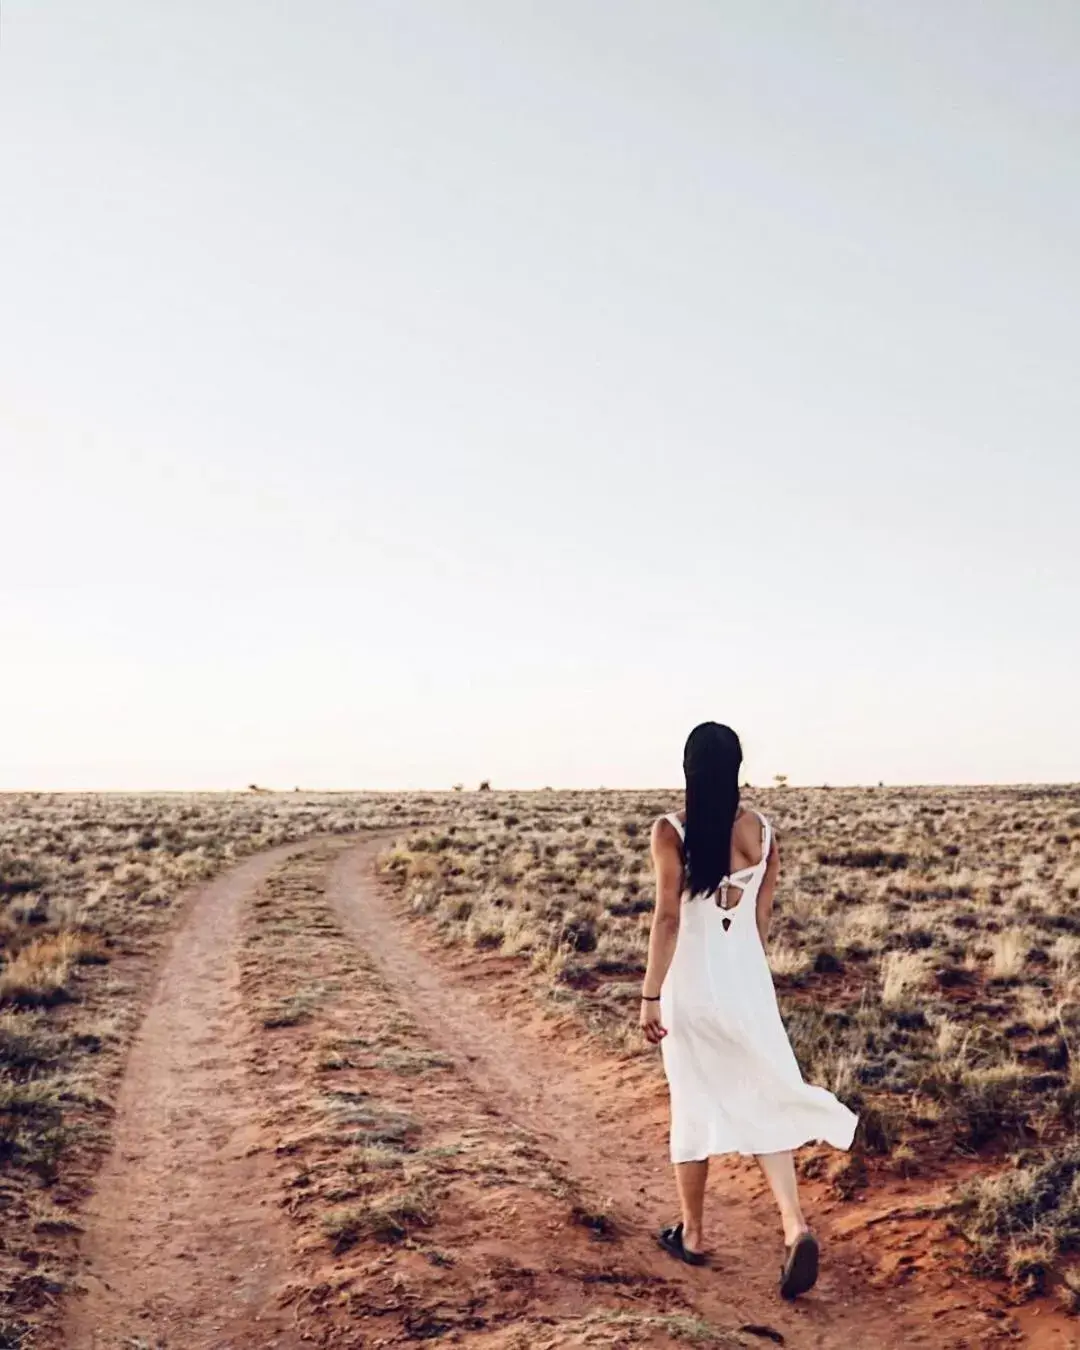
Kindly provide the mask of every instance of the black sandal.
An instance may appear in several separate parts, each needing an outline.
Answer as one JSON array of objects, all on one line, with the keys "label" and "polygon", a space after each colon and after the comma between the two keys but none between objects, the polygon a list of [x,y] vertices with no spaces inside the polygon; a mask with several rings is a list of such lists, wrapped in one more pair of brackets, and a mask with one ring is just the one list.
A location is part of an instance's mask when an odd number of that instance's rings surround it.
[{"label": "black sandal", "polygon": [[706,1262],[705,1253],[689,1250],[683,1244],[683,1224],[681,1223],[662,1229],[658,1235],[658,1240],[661,1246],[671,1255],[677,1259],[693,1266],[704,1266]]},{"label": "black sandal", "polygon": [[810,1290],[817,1282],[819,1262],[819,1245],[811,1233],[805,1232],[786,1250],[784,1264],[781,1269],[780,1295],[786,1299],[793,1299]]}]

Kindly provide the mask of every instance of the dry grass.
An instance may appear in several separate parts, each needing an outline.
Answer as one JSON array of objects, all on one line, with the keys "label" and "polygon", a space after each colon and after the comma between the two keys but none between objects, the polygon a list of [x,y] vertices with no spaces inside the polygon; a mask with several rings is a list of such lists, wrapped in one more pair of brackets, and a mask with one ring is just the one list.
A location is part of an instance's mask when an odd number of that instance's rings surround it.
[{"label": "dry grass", "polygon": [[[580,1015],[583,1026],[621,1050],[638,1045],[633,1023],[653,894],[646,844],[651,819],[679,804],[671,792],[434,794],[241,794],[146,796],[0,796],[0,1141],[11,1195],[4,1221],[20,1249],[63,1254],[65,1239],[31,1234],[36,1187],[61,1181],[59,1207],[74,1207],[108,1123],[107,1103],[135,1023],[134,1013],[183,891],[257,849],[367,827],[395,828],[398,842],[383,859],[387,873],[447,944],[466,944],[478,957],[514,958],[539,994]],[[1080,788],[803,790],[783,788],[747,794],[779,828],[785,864],[770,953],[788,1026],[807,1075],[838,1087],[864,1117],[863,1144],[887,1166],[927,1166],[956,1152],[997,1160],[1016,1147],[1038,1160],[1074,1146],[1080,1119],[1080,906]],[[285,1018],[284,1034],[319,1022],[327,991],[311,980],[266,1002],[264,1016]],[[340,1038],[322,1050],[329,1079],[371,1050]],[[377,1046],[386,1063],[416,1046]],[[20,1306],[32,1320],[35,1300],[22,1291]]]},{"label": "dry grass", "polygon": [[0,1002],[22,1007],[47,1006],[67,998],[73,969],[78,964],[105,964],[108,959],[104,945],[98,935],[67,931],[62,931],[32,940],[18,951],[0,973]]},{"label": "dry grass", "polygon": [[[0,1270],[0,1307],[18,1307],[20,1335],[32,1336],[38,1316],[48,1316],[75,1260],[71,1223],[38,1224],[42,1183],[51,1188],[59,1212],[73,1216],[107,1135],[110,1099],[135,1022],[138,1003],[183,892],[254,851],[319,834],[338,835],[366,827],[423,822],[442,812],[443,799],[432,796],[261,794],[126,796],[0,795],[0,1159],[5,1171],[4,1241],[23,1255]],[[57,1281],[37,1277],[54,1264],[61,1273]]]},{"label": "dry grass", "polygon": [[880,966],[880,999],[882,1007],[889,1009],[897,1009],[911,1006],[917,999],[918,992],[926,978],[928,964],[924,956],[915,952],[894,950],[884,954]]},{"label": "dry grass", "polygon": [[810,955],[802,949],[779,941],[770,946],[768,954],[769,962],[773,975],[780,978],[801,976],[811,969],[812,961]]},{"label": "dry grass", "polygon": [[1080,1148],[1075,1144],[1050,1156],[1043,1154],[1025,1155],[1002,1173],[973,1182],[961,1195],[958,1207],[961,1227],[970,1241],[976,1260],[987,1274],[1009,1279],[1029,1294],[1042,1293],[1060,1257],[1080,1249]]},{"label": "dry grass", "polygon": [[[1080,1122],[1080,1065],[1072,1067],[1080,1029],[1080,787],[1038,789],[766,790],[747,794],[779,828],[784,864],[769,955],[789,1030],[807,1075],[836,1089],[862,1114],[861,1147],[907,1176],[958,1154],[995,1158],[1018,1147],[1050,1155],[1073,1142]],[[402,836],[382,860],[386,873],[449,944],[466,944],[478,953],[520,957],[538,993],[578,1012],[587,1028],[621,1049],[631,1044],[652,899],[647,843],[650,820],[679,804],[675,793],[493,794],[478,817]]]},{"label": "dry grass", "polygon": [[993,934],[990,944],[991,951],[990,968],[994,978],[1008,980],[1018,977],[1023,969],[1028,949],[1030,945],[1024,933],[1018,929],[1010,929]]},{"label": "dry grass", "polygon": [[429,1189],[421,1185],[414,1185],[374,1199],[364,1200],[347,1208],[332,1211],[322,1220],[322,1230],[331,1243],[336,1254],[340,1254],[365,1238],[371,1238],[383,1242],[402,1241],[418,1229],[430,1227],[434,1220],[436,1201]]}]

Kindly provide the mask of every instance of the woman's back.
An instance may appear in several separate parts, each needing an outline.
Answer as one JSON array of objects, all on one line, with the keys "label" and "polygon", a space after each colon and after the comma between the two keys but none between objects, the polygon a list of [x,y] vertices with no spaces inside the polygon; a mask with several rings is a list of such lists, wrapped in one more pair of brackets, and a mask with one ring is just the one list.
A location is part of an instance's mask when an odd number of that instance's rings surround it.
[{"label": "woman's back", "polygon": [[[758,895],[767,870],[773,832],[764,817],[752,812],[740,813],[731,832],[731,871],[714,891],[696,895],[684,888],[678,941],[670,970],[669,998],[674,1004],[691,1005],[713,1004],[718,1012],[741,1008],[748,997],[756,1001],[764,980],[769,980],[767,962],[759,934],[756,909]],[[686,830],[678,814],[666,817],[684,842]]]},{"label": "woman's back", "polygon": [[[741,887],[735,881],[759,870],[763,874],[768,864],[772,838],[771,829],[765,817],[754,811],[739,811],[730,832],[730,870],[725,878],[721,880],[721,887],[729,892],[728,906],[733,908],[739,903]],[[684,865],[684,880],[686,869],[685,849],[686,839],[685,813],[672,813],[665,817],[677,834]]]}]

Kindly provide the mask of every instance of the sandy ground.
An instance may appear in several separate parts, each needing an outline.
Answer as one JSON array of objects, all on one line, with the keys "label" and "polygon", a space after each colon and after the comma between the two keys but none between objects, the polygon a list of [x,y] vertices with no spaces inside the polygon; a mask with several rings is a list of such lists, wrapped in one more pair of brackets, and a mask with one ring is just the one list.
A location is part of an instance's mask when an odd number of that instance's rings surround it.
[{"label": "sandy ground", "polygon": [[[802,1350],[849,1350],[881,1346],[980,1347],[1006,1339],[1053,1350],[1077,1343],[1071,1324],[1051,1313],[1021,1329],[987,1287],[959,1279],[947,1260],[930,1261],[931,1228],[903,1221],[920,1196],[874,1195],[860,1204],[820,1203],[813,1214],[825,1257],[819,1287],[792,1306],[775,1294],[781,1247],[775,1213],[752,1164],[718,1164],[711,1182],[712,1260],[704,1271],[677,1266],[655,1245],[654,1230],[674,1215],[662,1087],[641,1059],[614,1056],[572,1022],[542,1009],[512,966],[481,968],[462,951],[449,951],[375,879],[378,839],[343,844],[281,848],[248,861],[202,890],[183,917],[130,1057],[116,1107],[111,1150],[84,1216],[82,1295],[68,1300],[63,1344],[74,1350],[283,1350],[313,1343],[378,1347],[431,1339],[484,1347],[697,1344],[723,1346],[782,1344]],[[321,870],[316,898],[372,977],[342,976],[338,947],[336,1029],[397,1015],[448,1066],[409,1079],[409,1109],[428,1130],[513,1139],[521,1157],[537,1159],[586,1197],[599,1198],[610,1229],[599,1243],[527,1175],[500,1191],[460,1180],[432,1230],[449,1256],[435,1261],[432,1247],[366,1243],[335,1264],[315,1231],[291,1215],[278,1116],[304,1101],[317,1027],[271,1034],[250,1012],[251,984],[241,981],[240,947],[246,910],[267,879],[313,863]],[[377,1094],[384,1080],[359,1068],[356,1093]],[[320,976],[318,947],[304,976]]]}]

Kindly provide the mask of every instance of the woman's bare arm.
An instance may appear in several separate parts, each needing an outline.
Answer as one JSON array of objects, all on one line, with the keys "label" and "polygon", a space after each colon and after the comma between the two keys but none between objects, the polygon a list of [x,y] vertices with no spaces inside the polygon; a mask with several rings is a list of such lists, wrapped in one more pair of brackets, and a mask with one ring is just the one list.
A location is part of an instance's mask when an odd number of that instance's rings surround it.
[{"label": "woman's bare arm", "polygon": [[656,880],[656,900],[650,932],[648,959],[642,992],[649,1001],[643,1001],[641,1023],[648,1039],[655,1042],[662,1038],[664,1031],[659,1018],[659,1006],[655,999],[659,995],[673,958],[678,937],[683,883],[683,866],[676,833],[670,822],[660,818],[652,827],[651,850]]},{"label": "woman's bare arm", "polygon": [[780,857],[777,839],[773,833],[767,867],[757,896],[756,911],[756,919],[762,947],[767,949],[768,937],[772,914],[774,898],[780,872]]}]

